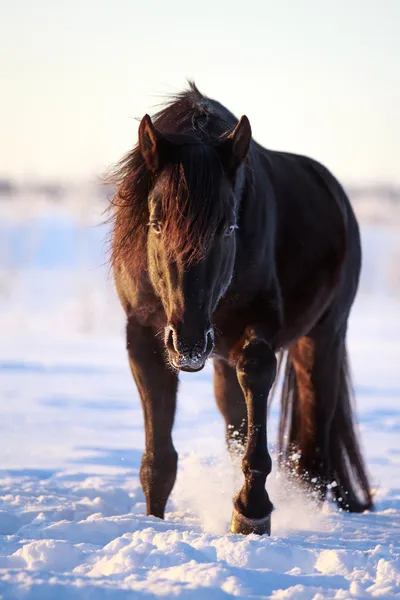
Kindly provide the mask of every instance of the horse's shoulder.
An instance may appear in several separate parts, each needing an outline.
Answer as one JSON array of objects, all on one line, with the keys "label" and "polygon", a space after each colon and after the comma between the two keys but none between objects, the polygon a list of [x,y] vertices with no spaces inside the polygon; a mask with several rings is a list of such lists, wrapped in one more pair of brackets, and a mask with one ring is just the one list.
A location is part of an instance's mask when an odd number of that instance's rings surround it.
[{"label": "horse's shoulder", "polygon": [[138,323],[144,326],[153,326],[157,327],[160,320],[160,315],[163,316],[163,312],[161,304],[155,293],[148,276],[146,272],[141,272],[131,271],[125,263],[121,263],[114,270],[114,278],[117,292],[122,306],[128,318],[134,316]]}]

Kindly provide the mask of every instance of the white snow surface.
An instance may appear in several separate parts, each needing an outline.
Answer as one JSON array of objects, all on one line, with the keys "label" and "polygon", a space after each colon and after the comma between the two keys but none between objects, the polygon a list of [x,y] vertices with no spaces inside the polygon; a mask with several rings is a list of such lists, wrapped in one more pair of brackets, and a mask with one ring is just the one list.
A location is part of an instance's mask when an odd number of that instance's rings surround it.
[{"label": "white snow surface", "polygon": [[[400,297],[397,292],[398,266],[390,257],[398,254],[398,229],[373,227],[363,231],[365,257],[361,292],[351,317],[348,347],[354,375],[360,434],[375,492],[376,511],[359,515],[345,515],[328,502],[321,508],[281,477],[275,466],[267,484],[274,507],[271,537],[228,535],[233,496],[241,484],[241,470],[230,462],[225,449],[223,423],[213,400],[211,364],[202,373],[182,376],[174,434],[179,457],[178,479],[167,508],[165,521],[147,516],[138,474],[144,438],[140,401],[128,368],[123,336],[124,324],[104,263],[102,240],[106,228],[93,228],[94,219],[71,213],[0,218],[0,411],[0,598],[5,600],[177,598],[202,599],[238,598],[307,599],[400,598]],[[270,447],[273,454],[280,402],[274,401],[268,423]]]}]

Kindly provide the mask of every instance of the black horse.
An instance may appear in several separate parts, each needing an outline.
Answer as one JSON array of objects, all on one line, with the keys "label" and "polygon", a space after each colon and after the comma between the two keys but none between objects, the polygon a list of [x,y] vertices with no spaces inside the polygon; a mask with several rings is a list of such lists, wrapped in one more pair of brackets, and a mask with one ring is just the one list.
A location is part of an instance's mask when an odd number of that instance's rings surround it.
[{"label": "black horse", "polygon": [[177,457],[172,438],[179,370],[194,372],[203,368],[208,357],[213,357],[216,402],[225,420],[228,444],[239,439],[244,447],[242,465],[245,481],[234,502],[231,532],[269,534],[272,503],[264,486],[272,465],[267,446],[266,425],[268,398],[277,374],[277,354],[285,368],[279,441],[281,462],[297,454],[295,474],[305,484],[316,487],[322,499],[329,488],[341,509],[358,512],[372,507],[371,493],[354,428],[345,340],[348,316],[357,290],[361,258],[358,226],[345,191],[325,167],[310,158],[266,149],[252,140],[250,123],[245,115],[239,121],[221,104],[202,95],[192,83],[188,90],[174,98],[152,121],[147,114],[140,123],[138,144],[119,164],[113,176],[119,188],[112,206],[113,229],[112,262],[117,289],[127,317],[127,346],[131,368],[143,405],[146,439],[140,474],[149,514],[162,518],[176,477]]}]

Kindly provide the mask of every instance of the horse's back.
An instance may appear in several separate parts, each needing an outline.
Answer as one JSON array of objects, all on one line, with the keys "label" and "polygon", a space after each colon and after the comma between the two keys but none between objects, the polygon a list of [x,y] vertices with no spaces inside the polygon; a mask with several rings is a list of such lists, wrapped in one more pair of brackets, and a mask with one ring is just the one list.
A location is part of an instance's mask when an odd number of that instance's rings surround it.
[{"label": "horse's back", "polygon": [[[321,233],[326,236],[324,225],[329,221],[331,225],[336,225],[342,229],[347,227],[349,219],[355,220],[350,203],[341,185],[331,172],[324,165],[309,157],[285,152],[266,150],[259,147],[264,157],[268,162],[276,195],[279,225],[283,231],[288,224],[288,213],[296,217],[296,222],[304,227],[312,227],[314,233]],[[316,227],[317,222],[321,223],[320,227]]]}]

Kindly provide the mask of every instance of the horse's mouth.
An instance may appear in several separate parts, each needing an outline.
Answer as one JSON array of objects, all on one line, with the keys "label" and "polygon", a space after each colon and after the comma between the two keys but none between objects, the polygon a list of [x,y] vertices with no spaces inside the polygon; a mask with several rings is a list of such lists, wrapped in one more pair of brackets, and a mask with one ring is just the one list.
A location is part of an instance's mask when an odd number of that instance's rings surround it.
[{"label": "horse's mouth", "polygon": [[181,364],[177,363],[173,360],[172,359],[171,363],[173,367],[177,370],[185,372],[193,373],[201,371],[204,367],[205,365],[205,361],[202,363],[196,363],[195,365],[185,364]]},{"label": "horse's mouth", "polygon": [[201,371],[204,368],[205,364],[205,363],[198,367],[185,366],[180,368],[181,371],[188,372],[192,373]]}]

